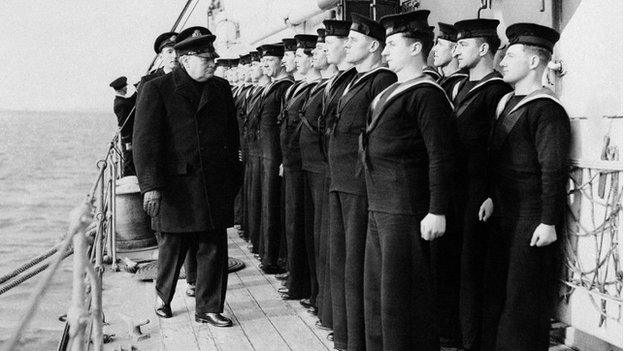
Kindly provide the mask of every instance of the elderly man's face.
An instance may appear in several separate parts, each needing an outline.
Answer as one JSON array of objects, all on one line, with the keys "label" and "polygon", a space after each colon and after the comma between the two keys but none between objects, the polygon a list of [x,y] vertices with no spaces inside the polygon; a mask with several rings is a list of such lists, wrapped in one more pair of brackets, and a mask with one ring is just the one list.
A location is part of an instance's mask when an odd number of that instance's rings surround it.
[{"label": "elderly man's face", "polygon": [[205,81],[214,75],[215,68],[214,59],[212,58],[201,57],[196,55],[184,55],[183,58],[182,63],[185,69],[191,78],[199,82]]}]

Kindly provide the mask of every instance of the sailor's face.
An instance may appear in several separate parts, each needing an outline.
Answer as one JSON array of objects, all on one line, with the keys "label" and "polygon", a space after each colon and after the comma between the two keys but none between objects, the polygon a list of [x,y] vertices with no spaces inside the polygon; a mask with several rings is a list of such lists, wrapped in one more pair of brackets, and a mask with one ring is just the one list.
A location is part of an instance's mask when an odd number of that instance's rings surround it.
[{"label": "sailor's face", "polygon": [[457,44],[454,51],[454,56],[458,58],[459,68],[466,68],[470,69],[476,66],[480,59],[480,54],[479,54],[481,45],[485,45],[478,40],[474,38],[470,38],[466,39],[462,39],[458,40]]},{"label": "sailor's face", "polygon": [[254,61],[251,64],[251,70],[250,68],[251,73],[250,74],[253,81],[257,81],[263,74],[263,68],[260,62]]},{"label": "sailor's face", "polygon": [[238,68],[238,80],[241,82],[245,81],[246,73],[248,70],[248,65],[239,65]]},{"label": "sailor's face", "polygon": [[353,64],[356,64],[362,61],[369,55],[372,43],[372,39],[361,33],[352,30],[349,34],[347,42],[345,46],[346,54],[346,61]]},{"label": "sailor's face", "polygon": [[397,33],[386,37],[386,45],[382,53],[382,55],[385,59],[389,67],[392,71],[397,72],[406,67],[409,63],[414,61],[414,53],[417,53],[414,48],[415,44],[414,41],[405,38],[402,33]]},{"label": "sailor's face", "polygon": [[300,48],[296,51],[295,55],[295,59],[296,67],[298,72],[303,75],[307,74],[312,65],[312,57],[309,55],[305,53],[304,49]]},{"label": "sailor's face", "polygon": [[291,73],[295,71],[296,67],[295,56],[295,52],[293,51],[285,51],[284,55],[281,60],[282,63],[284,68],[285,68],[286,72]]},{"label": "sailor's face", "polygon": [[212,58],[201,57],[196,55],[184,55],[184,66],[187,72],[191,78],[197,81],[201,82],[206,80],[214,75],[215,68],[214,59]]},{"label": "sailor's face", "polygon": [[448,65],[452,61],[453,57],[453,53],[455,49],[456,44],[454,42],[447,40],[438,38],[432,50],[433,54],[434,66],[439,67]]},{"label": "sailor's face", "polygon": [[167,46],[161,50],[161,56],[163,68],[164,67],[168,69],[173,69],[177,64],[176,52],[174,48],[170,46]]},{"label": "sailor's face", "polygon": [[312,64],[315,69],[323,69],[327,68],[328,64],[327,57],[326,44],[324,43],[317,43],[315,48],[312,52],[313,56],[312,57]]},{"label": "sailor's face", "polygon": [[224,70],[222,66],[217,66],[215,69],[214,75],[218,77],[224,78]]},{"label": "sailor's face", "polygon": [[327,56],[327,60],[329,64],[338,64],[344,60],[346,54],[345,45],[347,40],[345,38],[334,36],[327,36],[325,39],[325,44]]},{"label": "sailor's face", "polygon": [[526,77],[529,73],[530,69],[530,56],[524,49],[522,44],[518,44],[514,45],[511,45],[507,50],[504,57],[500,63],[503,79],[506,83],[514,84]]},{"label": "sailor's face", "polygon": [[276,56],[265,56],[262,58],[263,68],[263,73],[268,76],[271,77],[275,77],[280,73],[282,64],[281,62],[281,58]]}]

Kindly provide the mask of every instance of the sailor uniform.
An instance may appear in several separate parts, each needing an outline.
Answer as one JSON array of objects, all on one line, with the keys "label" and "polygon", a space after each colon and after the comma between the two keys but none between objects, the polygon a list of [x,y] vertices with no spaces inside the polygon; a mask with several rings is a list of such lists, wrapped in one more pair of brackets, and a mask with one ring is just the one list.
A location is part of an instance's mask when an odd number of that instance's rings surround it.
[{"label": "sailor uniform", "polygon": [[330,177],[330,257],[334,328],[334,343],[337,348],[348,346],[349,350],[365,349],[363,286],[364,254],[368,216],[365,179],[358,164],[358,137],[365,127],[369,105],[376,95],[396,81],[396,75],[386,68],[380,67],[370,71],[356,74],[344,91],[336,108],[336,118],[330,128],[328,154]]},{"label": "sailor uniform", "polygon": [[[499,103],[499,113],[490,142],[491,193],[495,207],[494,218],[495,228],[491,234],[486,267],[486,291],[483,338],[483,350],[548,350],[550,321],[556,301],[556,291],[561,258],[562,227],[565,204],[567,169],[565,165],[570,143],[570,124],[568,115],[551,91],[545,88],[524,96],[506,95]],[[540,223],[556,225],[557,241],[545,247],[535,247],[529,246],[534,230]]]},{"label": "sailor uniform", "polygon": [[[245,139],[244,130],[246,122],[245,104],[249,91],[254,87],[250,84],[242,87],[234,98],[235,106],[237,112],[237,116],[239,129],[240,151],[240,160],[244,168],[247,162],[247,149]],[[234,206],[235,216],[234,223],[241,225],[241,229],[243,232],[243,237],[247,240],[249,239],[248,234],[244,225],[245,221],[245,189],[243,185],[237,195]]]},{"label": "sailor uniform", "polygon": [[448,76],[442,76],[436,81],[445,91],[449,99],[452,99],[453,90],[456,85],[461,81],[465,79],[469,76],[467,69],[461,69],[453,73]]},{"label": "sailor uniform", "polygon": [[482,287],[487,231],[487,226],[477,218],[480,206],[487,197],[487,144],[495,114],[496,104],[502,96],[511,91],[511,87],[502,80],[501,76],[496,70],[477,81],[463,80],[455,86],[453,94],[459,143],[458,148],[455,200],[457,215],[460,222],[462,242],[461,263],[461,278],[459,311],[464,347],[471,349],[479,344],[481,325],[483,294]]},{"label": "sailor uniform", "polygon": [[318,123],[322,108],[322,99],[329,80],[323,79],[310,89],[300,109],[299,115],[301,126],[299,130],[299,142],[301,158],[301,167],[304,173],[305,216],[305,232],[306,254],[309,267],[310,285],[310,301],[312,305],[318,307],[317,300],[319,296],[319,285],[323,286],[323,281],[319,281],[319,277],[324,278],[320,266],[326,262],[319,261],[319,251],[323,205],[323,198],[327,197],[323,192],[327,193],[326,178],[326,164],[322,153],[321,134]]},{"label": "sailor uniform", "polygon": [[[318,121],[321,138],[319,142],[322,150],[326,168],[325,177],[323,184],[321,202],[321,215],[319,240],[318,259],[320,263],[318,277],[321,288],[319,293],[320,297],[318,317],[322,324],[327,327],[333,327],[334,310],[340,311],[338,319],[344,322],[346,313],[344,309],[344,297],[335,304],[332,298],[333,293],[344,295],[344,283],[340,282],[340,288],[332,288],[332,263],[330,259],[331,245],[329,195],[330,175],[327,162],[327,152],[329,136],[328,126],[334,124],[338,102],[348,84],[357,72],[353,67],[352,69],[339,73],[328,81],[323,94],[321,108],[321,114]],[[333,21],[326,19],[325,23],[333,28]],[[340,25],[345,21],[339,21]]]},{"label": "sailor uniform", "polygon": [[429,243],[421,238],[419,227],[422,219],[428,213],[447,215],[450,209],[451,175],[454,159],[453,139],[447,136],[454,130],[451,104],[439,86],[424,76],[400,84],[396,83],[382,93],[373,101],[371,117],[362,139],[360,152],[365,169],[369,204],[369,224],[366,251],[365,286],[367,350],[439,350],[438,345],[430,270]]},{"label": "sailor uniform", "polygon": [[132,144],[132,138],[134,119],[134,110],[137,98],[137,94],[135,90],[127,92],[129,93],[124,96],[118,95],[115,96],[113,104],[113,109],[118,121],[119,132],[122,150],[123,152],[123,164],[121,177],[128,176],[136,174],[132,154],[132,150],[127,149],[126,144]]},{"label": "sailor uniform", "polygon": [[279,175],[279,169],[282,159],[282,155],[280,147],[278,120],[286,89],[294,83],[289,79],[285,78],[271,83],[263,91],[258,112],[258,142],[262,155],[262,175],[261,179],[262,193],[262,206],[261,233],[264,251],[262,257],[262,266],[268,268],[277,267],[282,236],[281,199],[281,179]]},{"label": "sailor uniform", "polygon": [[252,253],[260,254],[261,242],[261,221],[262,191],[261,181],[262,169],[262,155],[257,136],[258,120],[258,112],[261,102],[261,97],[265,87],[256,86],[249,92],[248,101],[245,106],[247,118],[245,128],[245,136],[247,152],[247,161],[245,169],[245,175],[246,211],[247,216],[246,223],[246,228],[252,247]]},{"label": "sailor uniform", "polygon": [[312,233],[313,229],[307,228],[305,220],[306,201],[305,190],[305,174],[302,168],[302,161],[299,143],[299,136],[302,125],[300,114],[301,109],[311,89],[315,86],[316,82],[310,83],[303,81],[291,86],[286,94],[285,104],[282,111],[280,137],[282,156],[284,191],[284,229],[287,246],[287,258],[289,275],[287,285],[291,298],[306,298],[310,296],[310,272],[307,260],[306,232]]}]

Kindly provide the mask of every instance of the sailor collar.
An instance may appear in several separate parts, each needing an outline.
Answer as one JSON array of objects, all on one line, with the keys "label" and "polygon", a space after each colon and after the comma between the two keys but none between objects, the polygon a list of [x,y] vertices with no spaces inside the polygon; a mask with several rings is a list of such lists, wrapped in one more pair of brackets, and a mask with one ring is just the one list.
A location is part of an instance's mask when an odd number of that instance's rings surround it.
[{"label": "sailor collar", "polygon": [[[518,110],[521,107],[527,104],[532,101],[540,99],[549,99],[553,101],[565,109],[560,101],[550,89],[546,88],[542,88],[532,92],[526,96],[522,99],[512,108],[508,114],[511,114]],[[496,119],[500,118],[507,104],[511,99],[515,95],[513,91],[502,97],[497,106],[496,113]]]},{"label": "sailor collar", "polygon": [[348,84],[343,93],[342,96],[344,96],[352,89],[362,82],[367,78],[376,73],[380,71],[385,71],[392,72],[391,70],[385,67],[380,66],[373,69],[364,73],[361,77],[357,78],[355,78]]},{"label": "sailor collar", "polygon": [[[400,85],[385,99],[384,105],[386,105],[392,100],[399,95],[418,85],[426,84],[434,87],[438,89],[442,92],[445,97],[451,108],[453,108],[452,104],[446,95],[444,89],[425,74],[420,76],[401,83],[397,83]],[[387,90],[392,88],[396,85],[393,84],[388,87],[378,94],[372,102],[371,105],[371,110],[375,109],[381,98]]]},{"label": "sailor collar", "polygon": [[272,91],[272,89],[281,83],[287,81],[293,83],[293,80],[288,77],[285,77],[274,81],[270,84],[266,86],[263,92],[263,97],[267,95],[268,95],[268,93]]},{"label": "sailor collar", "polygon": [[[503,80],[499,72],[494,69],[492,72],[485,76],[472,88],[466,93],[463,100],[465,100],[476,91],[482,87],[492,82],[500,81],[502,82]],[[460,89],[463,84],[459,81],[454,87],[452,94],[453,100],[458,94]],[[466,76],[469,77],[469,75]]]},{"label": "sailor collar", "polygon": [[347,77],[347,74],[356,69],[354,68],[356,67],[352,67],[342,72],[339,72],[334,76],[328,80],[328,83],[325,88],[325,94],[328,95],[337,82],[344,77]]}]

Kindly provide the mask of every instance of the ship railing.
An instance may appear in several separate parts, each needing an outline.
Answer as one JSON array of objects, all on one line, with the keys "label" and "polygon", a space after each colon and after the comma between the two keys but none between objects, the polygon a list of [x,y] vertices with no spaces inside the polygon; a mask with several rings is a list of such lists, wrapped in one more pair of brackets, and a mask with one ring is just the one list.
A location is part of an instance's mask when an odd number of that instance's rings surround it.
[{"label": "ship railing", "polygon": [[104,342],[103,326],[104,318],[102,307],[102,278],[106,263],[114,270],[118,270],[117,264],[115,235],[116,219],[115,212],[116,182],[121,164],[121,154],[119,146],[119,133],[117,133],[110,143],[104,157],[97,162],[98,174],[85,201],[71,212],[69,230],[60,243],[51,250],[37,257],[13,272],[7,281],[11,283],[13,278],[22,280],[19,274],[28,270],[33,262],[42,262],[48,257],[52,257],[48,262],[28,274],[28,278],[45,270],[46,274],[38,283],[28,302],[26,310],[12,334],[2,349],[9,351],[16,349],[23,334],[34,317],[41,302],[50,287],[50,283],[57,272],[62,260],[73,253],[72,299],[68,309],[65,329],[57,350],[102,350]]}]

